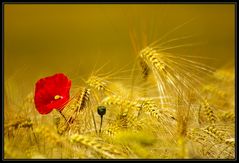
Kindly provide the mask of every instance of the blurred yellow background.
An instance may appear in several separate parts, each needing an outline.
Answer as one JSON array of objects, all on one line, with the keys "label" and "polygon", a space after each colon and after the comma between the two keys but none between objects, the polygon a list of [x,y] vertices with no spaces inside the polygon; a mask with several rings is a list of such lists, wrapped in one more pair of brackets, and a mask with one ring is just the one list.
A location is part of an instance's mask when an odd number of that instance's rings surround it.
[{"label": "blurred yellow background", "polygon": [[159,39],[166,33],[192,19],[192,20],[170,34],[163,40],[166,41],[175,38],[190,35],[195,36],[194,39],[182,42],[182,44],[200,42],[201,44],[192,48],[183,47],[184,54],[216,58],[207,63],[216,67],[220,67],[229,64],[234,64],[235,47],[235,6],[232,4],[4,4],[4,76],[5,82],[13,78],[22,95],[33,91],[35,82],[40,78],[46,76],[59,72],[65,73],[73,79],[87,74],[92,72],[94,66],[99,68],[106,63],[106,70],[116,69],[127,64],[133,64],[136,58],[130,38],[130,31],[133,30],[137,36],[137,44],[143,43],[145,34],[149,42]]}]

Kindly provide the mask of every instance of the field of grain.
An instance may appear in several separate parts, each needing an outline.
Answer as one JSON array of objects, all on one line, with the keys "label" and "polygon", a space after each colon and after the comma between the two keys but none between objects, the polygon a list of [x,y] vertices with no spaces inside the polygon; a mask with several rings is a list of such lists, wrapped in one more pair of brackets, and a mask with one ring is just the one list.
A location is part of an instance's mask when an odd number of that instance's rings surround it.
[{"label": "field of grain", "polygon": [[3,159],[235,159],[235,14],[234,4],[103,4],[4,4],[4,115],[3,126],[4,146]]}]

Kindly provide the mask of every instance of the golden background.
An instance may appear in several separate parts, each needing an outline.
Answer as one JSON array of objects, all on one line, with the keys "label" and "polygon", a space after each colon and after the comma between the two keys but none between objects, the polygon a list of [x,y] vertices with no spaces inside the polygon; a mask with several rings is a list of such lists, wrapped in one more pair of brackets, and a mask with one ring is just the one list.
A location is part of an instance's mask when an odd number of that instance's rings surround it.
[{"label": "golden background", "polygon": [[119,68],[127,64],[133,64],[136,60],[136,58],[130,38],[130,29],[136,33],[138,40],[136,40],[138,44],[143,43],[145,34],[148,39],[148,43],[154,41],[179,25],[193,19],[171,34],[164,40],[175,38],[186,35],[196,35],[195,40],[184,41],[182,44],[194,42],[204,43],[192,48],[183,48],[187,55],[196,55],[215,59],[207,63],[217,68],[230,64],[234,65],[235,45],[235,6],[232,4],[128,4],[4,4],[4,70],[5,88],[9,83],[20,95],[25,95],[34,90],[34,84],[39,78],[54,74],[58,72],[63,72],[73,79],[86,75],[92,72],[94,66],[99,67],[106,64],[105,69],[110,70]]}]

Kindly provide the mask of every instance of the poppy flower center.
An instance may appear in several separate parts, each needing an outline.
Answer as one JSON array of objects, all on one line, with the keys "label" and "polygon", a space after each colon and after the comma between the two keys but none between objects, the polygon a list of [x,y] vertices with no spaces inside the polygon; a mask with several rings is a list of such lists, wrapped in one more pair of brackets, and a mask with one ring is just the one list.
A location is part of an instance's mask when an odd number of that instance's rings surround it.
[{"label": "poppy flower center", "polygon": [[62,99],[63,97],[64,96],[56,95],[54,97],[55,100]]}]

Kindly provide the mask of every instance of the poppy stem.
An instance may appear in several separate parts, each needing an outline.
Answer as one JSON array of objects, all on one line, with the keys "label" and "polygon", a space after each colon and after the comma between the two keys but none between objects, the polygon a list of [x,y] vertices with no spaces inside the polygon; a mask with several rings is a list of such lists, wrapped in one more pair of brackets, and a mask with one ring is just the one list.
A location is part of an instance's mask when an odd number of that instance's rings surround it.
[{"label": "poppy stem", "polygon": [[67,123],[67,120],[63,113],[59,110],[58,109],[59,112],[65,120]]},{"label": "poppy stem", "polygon": [[103,120],[103,116],[102,114],[101,119],[100,126],[99,133],[101,133],[101,131]]}]

